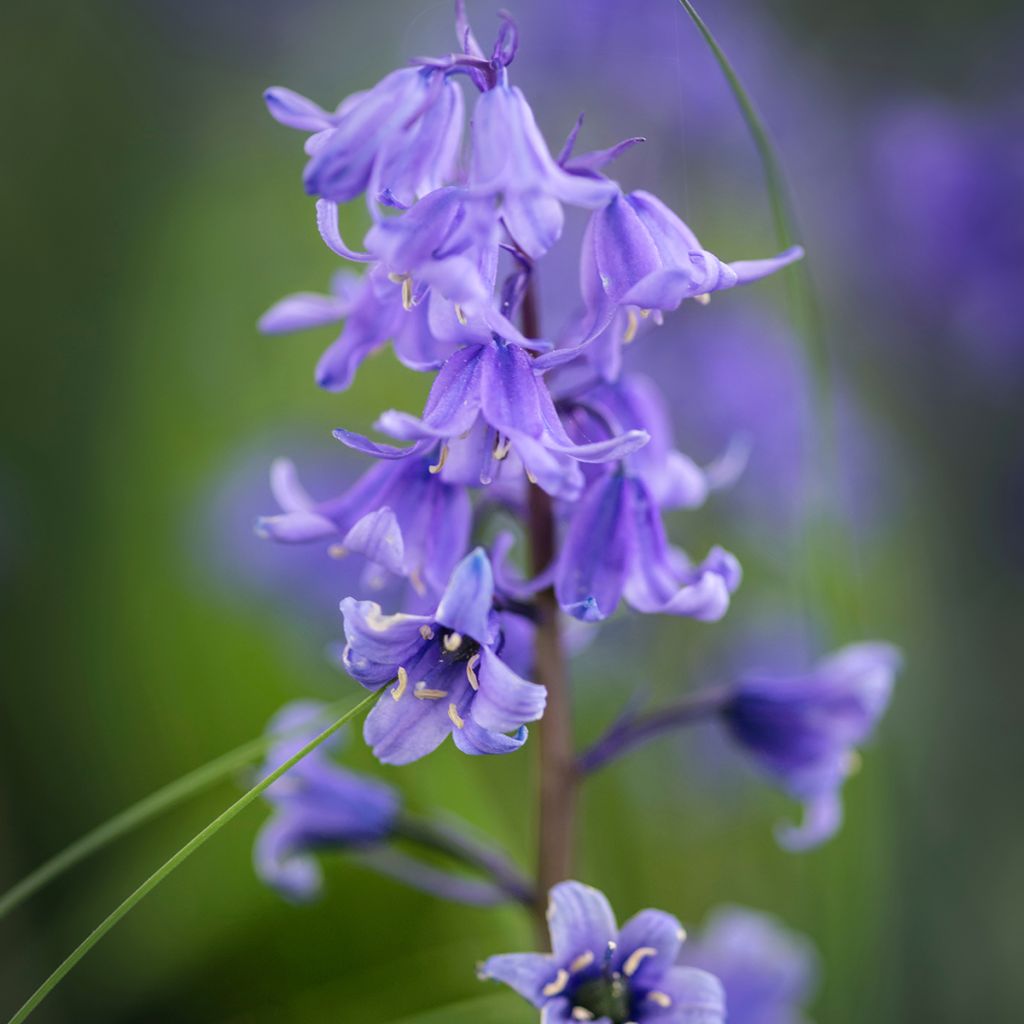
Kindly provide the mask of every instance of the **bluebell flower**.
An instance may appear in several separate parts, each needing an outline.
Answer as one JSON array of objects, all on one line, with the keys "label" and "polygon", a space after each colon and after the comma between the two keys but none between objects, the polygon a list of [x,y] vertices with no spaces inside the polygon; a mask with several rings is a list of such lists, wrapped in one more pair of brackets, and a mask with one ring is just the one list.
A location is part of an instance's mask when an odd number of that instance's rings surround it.
[{"label": "bluebell flower", "polygon": [[322,354],[315,371],[316,384],[327,390],[342,391],[350,386],[361,362],[391,339],[397,357],[405,366],[418,371],[436,370],[451,352],[430,330],[427,320],[427,308],[403,304],[403,284],[391,280],[384,269],[377,267],[362,277],[341,270],[331,281],[331,294],[299,293],[287,296],[268,310],[259,321],[259,329],[268,334],[286,333],[344,322],[343,332]]},{"label": "bluebell flower", "polygon": [[479,977],[503,982],[541,1010],[542,1024],[575,1024],[591,1020],[600,1024],[724,1024],[725,1003],[719,979],[703,970],[675,964],[685,934],[676,917],[658,910],[642,910],[619,928],[607,899],[597,890],[572,880],[552,887],[548,912],[552,954],[528,953],[495,955],[480,966]]},{"label": "bluebell flower", "polygon": [[694,565],[683,553],[668,544],[658,504],[644,480],[620,470],[595,481],[572,510],[555,577],[555,592],[564,611],[583,621],[597,621],[612,615],[623,596],[636,611],[680,615],[708,622],[722,619],[741,580],[741,569],[735,557],[720,547],[713,547],[703,562]]},{"label": "bluebell flower", "polygon": [[581,287],[591,321],[589,331],[591,337],[607,327],[618,309],[625,307],[634,332],[637,315],[644,312],[674,310],[686,299],[706,300],[711,293],[762,278],[801,258],[804,251],[796,246],[770,259],[726,263],[702,247],[692,230],[660,200],[646,191],[621,194],[591,216],[584,238],[581,261]]},{"label": "bluebell flower", "polygon": [[307,192],[333,202],[346,202],[367,191],[371,199],[405,207],[453,177],[462,138],[464,116],[462,91],[442,73],[431,68],[413,67],[394,71],[368,91],[351,95],[331,113],[291,90],[276,87],[267,90],[264,97],[272,117],[289,127],[313,133],[305,145],[310,158],[303,175]]},{"label": "bluebell flower", "polygon": [[472,755],[509,753],[521,747],[528,734],[524,723],[540,719],[546,704],[546,689],[516,674],[502,657],[505,641],[504,616],[494,611],[494,582],[490,561],[479,547],[458,563],[433,615],[383,614],[379,604],[346,598],[341,604],[347,641],[342,661],[350,674],[370,690],[394,680],[365,720],[364,737],[379,759],[388,764],[407,764],[433,751],[451,734],[458,749]]},{"label": "bluebell flower", "polygon": [[705,970],[719,978],[725,991],[729,1024],[807,1024],[803,1010],[811,996],[818,976],[818,956],[808,939],[789,930],[770,915],[739,907],[720,907],[711,914],[697,937],[691,937],[682,950],[679,963]]},{"label": "bluebell flower", "polygon": [[479,96],[474,110],[469,185],[474,193],[500,196],[500,213],[506,228],[520,249],[534,259],[544,256],[561,235],[564,219],[562,202],[593,209],[608,203],[617,192],[617,185],[599,176],[569,173],[553,158],[538,128],[532,111],[520,89],[503,82]]},{"label": "bluebell flower", "polygon": [[[422,453],[442,441],[442,460],[450,447],[471,443],[477,451],[482,437],[488,440],[484,455],[488,462],[499,462],[514,450],[529,476],[550,494],[573,501],[581,492],[584,480],[577,462],[603,462],[622,458],[647,442],[648,434],[638,429],[590,443],[575,444],[566,432],[540,372],[522,346],[497,340],[490,343],[463,347],[448,359],[434,380],[422,418],[392,409],[377,420],[376,428],[396,439],[415,442],[411,448],[383,446],[346,431],[335,431],[335,436],[353,448],[384,458],[400,458]],[[481,478],[489,478],[490,470],[484,467]]]},{"label": "bluebell flower", "polygon": [[448,583],[452,570],[468,549],[472,520],[471,501],[464,489],[452,486],[430,471],[431,458],[415,458],[400,462],[382,461],[372,467],[343,494],[318,503],[302,487],[294,465],[287,459],[276,459],[271,472],[271,488],[283,511],[276,515],[259,518],[256,528],[260,535],[283,543],[303,543],[329,540],[339,546],[340,553],[355,552],[389,572],[408,579],[418,593],[440,594]]},{"label": "bluebell flower", "polygon": [[[314,750],[267,789],[265,795],[275,812],[258,833],[254,849],[254,863],[258,876],[292,900],[307,900],[318,894],[323,876],[314,855],[317,850],[370,846],[384,841],[391,836],[400,807],[399,797],[392,788],[380,782],[342,769],[330,758],[329,749],[337,745],[331,739]],[[269,731],[282,737],[270,748],[263,772],[270,772],[295,754],[330,723],[323,716],[323,704],[303,700],[286,706],[271,720]]]},{"label": "bluebell flower", "polygon": [[747,678],[737,683],[722,713],[733,737],[746,749],[761,769],[776,779],[785,791],[806,805],[802,826],[781,828],[778,833],[779,842],[790,850],[803,850],[822,843],[837,831],[842,821],[841,786],[858,762],[854,750],[868,738],[887,707],[901,655],[894,647],[881,643],[864,643],[847,646],[822,661],[807,675],[791,678]]}]

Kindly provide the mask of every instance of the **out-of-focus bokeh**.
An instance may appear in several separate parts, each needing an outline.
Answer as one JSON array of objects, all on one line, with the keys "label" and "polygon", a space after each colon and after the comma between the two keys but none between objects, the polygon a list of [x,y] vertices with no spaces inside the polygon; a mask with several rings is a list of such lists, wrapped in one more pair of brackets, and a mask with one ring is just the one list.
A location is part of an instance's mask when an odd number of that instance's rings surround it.
[{"label": "out-of-focus bokeh", "polygon": [[[900,644],[908,659],[889,715],[846,792],[847,823],[833,843],[806,856],[775,846],[772,823],[795,811],[711,733],[665,740],[602,773],[585,796],[580,876],[607,891],[621,915],[659,905],[693,925],[722,902],[768,909],[818,946],[825,972],[810,1013],[823,1024],[1016,1020],[1024,998],[1019,961],[1024,889],[1022,637],[1024,465],[1024,84],[1019,57],[1024,22],[1015,3],[716,1],[703,11],[767,117],[787,167],[832,358],[832,466],[820,467],[821,404],[779,280],[690,305],[628,354],[671,392],[680,447],[707,461],[739,434],[751,441],[750,469],[735,489],[672,521],[673,536],[698,553],[721,541],[744,561],[745,585],[722,625],[617,619],[574,667],[580,738],[593,737],[638,686],[667,697],[753,664],[795,668],[837,643],[878,636]],[[330,335],[260,338],[256,318],[283,293],[323,288],[336,263],[319,241],[301,184],[299,137],[269,120],[259,96],[267,84],[286,84],[330,106],[413,56],[454,47],[450,4],[420,0],[14,2],[6,6],[0,51],[4,101],[4,399],[0,407],[0,595],[3,637],[0,694],[0,889],[125,804],[257,733],[285,700],[358,692],[325,656],[354,570],[315,551],[278,549],[252,537],[252,519],[273,509],[265,474],[274,455],[295,456],[318,493],[350,478],[362,465],[329,438],[332,426],[366,429],[379,409],[417,404],[426,384],[384,352],[364,365],[354,390],[337,397],[314,388],[311,367]],[[264,808],[238,819],[124,921],[36,1014],[40,1023],[530,1021],[535,1014],[474,979],[475,961],[533,941],[520,914],[444,906],[333,857],[322,901],[292,908],[254,878],[251,843]],[[512,0],[523,43],[514,71],[554,149],[585,109],[584,145],[597,149],[634,133],[648,138],[613,169],[624,186],[657,192],[724,258],[774,252],[768,204],[755,152],[725,84],[684,12],[673,0]],[[0,923],[0,1017],[10,1012],[117,901],[239,792],[241,776],[105,851]],[[378,768],[353,737],[344,760],[395,783],[413,808],[443,806],[530,863],[534,753],[470,761],[449,749],[402,771]],[[567,261],[541,286],[550,309],[565,308],[577,284]],[[824,495],[839,529],[809,529],[807,507]],[[470,2],[479,37],[491,38],[497,3]],[[366,217],[358,207],[346,215],[353,238]]]}]

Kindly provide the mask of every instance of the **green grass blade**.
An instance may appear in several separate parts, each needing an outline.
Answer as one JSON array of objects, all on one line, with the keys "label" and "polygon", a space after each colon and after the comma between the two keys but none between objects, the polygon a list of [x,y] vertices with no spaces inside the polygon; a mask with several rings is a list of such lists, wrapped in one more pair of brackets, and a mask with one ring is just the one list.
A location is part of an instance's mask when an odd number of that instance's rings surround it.
[{"label": "green grass blade", "polygon": [[271,785],[354,717],[370,706],[383,688],[365,698],[335,721],[294,755],[260,781],[204,828],[148,878],[94,929],[89,935],[54,971],[10,1020],[8,1024],[22,1024],[59,983],[102,938],[145,897],[196,851],[254,801]]}]

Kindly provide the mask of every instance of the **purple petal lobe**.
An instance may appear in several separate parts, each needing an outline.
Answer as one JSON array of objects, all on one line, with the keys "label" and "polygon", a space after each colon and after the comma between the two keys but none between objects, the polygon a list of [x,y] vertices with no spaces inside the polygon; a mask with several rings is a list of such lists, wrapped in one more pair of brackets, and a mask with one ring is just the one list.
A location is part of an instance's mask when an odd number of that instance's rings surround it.
[{"label": "purple petal lobe", "polygon": [[331,126],[331,119],[329,114],[317,104],[305,97],[285,87],[269,87],[263,94],[269,112],[274,119],[285,126],[304,131],[317,132]]},{"label": "purple petal lobe", "polygon": [[617,936],[616,920],[605,895],[591,887],[575,881],[565,881],[551,888],[548,912],[548,920],[554,957],[557,961],[567,963],[588,951],[600,955]]},{"label": "purple petal lobe", "polygon": [[542,686],[525,680],[514,672],[488,647],[481,650],[482,660],[478,671],[479,689],[474,699],[472,711],[474,720],[487,729],[505,732],[516,729],[525,722],[539,720],[543,714],[547,697],[546,689]]},{"label": "purple petal lobe", "polygon": [[[436,612],[436,620],[443,625],[482,644],[488,642],[490,631],[489,620],[493,605],[494,583],[490,562],[483,548],[477,548],[457,565]],[[521,724],[522,718],[515,725]]]}]

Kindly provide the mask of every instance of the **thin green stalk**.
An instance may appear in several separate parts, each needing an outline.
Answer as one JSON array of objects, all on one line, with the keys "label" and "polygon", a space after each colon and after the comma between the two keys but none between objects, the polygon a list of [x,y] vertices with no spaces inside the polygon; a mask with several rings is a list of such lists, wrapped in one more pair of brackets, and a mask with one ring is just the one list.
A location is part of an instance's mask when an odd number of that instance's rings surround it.
[{"label": "thin green stalk", "polygon": [[[237,747],[154,792],[87,833],[45,862],[0,897],[0,919],[40,890],[89,856],[169,809],[210,787],[258,759],[280,737],[267,734]],[[325,709],[324,718],[341,710],[333,704]]]},{"label": "thin green stalk", "polygon": [[197,850],[254,801],[271,785],[354,717],[369,706],[384,688],[382,687],[374,693],[368,695],[232,804],[168,860],[132,893],[92,931],[88,937],[66,958],[10,1020],[8,1024],[22,1024],[78,962],[125,916],[145,897]]}]

